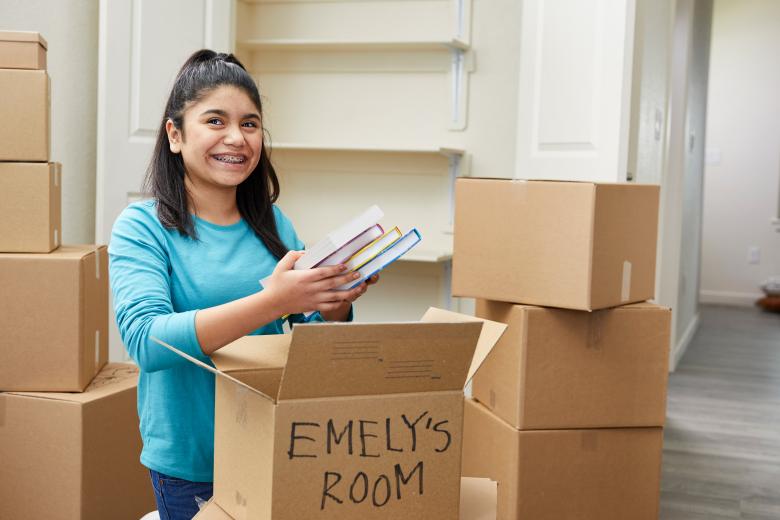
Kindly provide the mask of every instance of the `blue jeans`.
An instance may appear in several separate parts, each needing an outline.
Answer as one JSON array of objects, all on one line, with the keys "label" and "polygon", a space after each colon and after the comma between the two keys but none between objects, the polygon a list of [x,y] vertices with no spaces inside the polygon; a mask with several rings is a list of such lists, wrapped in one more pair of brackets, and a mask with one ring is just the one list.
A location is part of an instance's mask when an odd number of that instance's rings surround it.
[{"label": "blue jeans", "polygon": [[206,502],[213,496],[213,482],[194,482],[166,475],[153,470],[149,470],[160,519],[165,520],[191,520],[199,511],[199,501]]}]

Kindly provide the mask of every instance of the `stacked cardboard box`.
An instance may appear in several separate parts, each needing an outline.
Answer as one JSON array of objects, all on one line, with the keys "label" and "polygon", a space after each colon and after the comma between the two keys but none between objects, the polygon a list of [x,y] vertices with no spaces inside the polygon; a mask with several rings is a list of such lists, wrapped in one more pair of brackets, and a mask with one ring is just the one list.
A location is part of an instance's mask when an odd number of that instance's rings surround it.
[{"label": "stacked cardboard box", "polygon": [[61,246],[60,165],[49,161],[50,80],[45,69],[47,43],[38,33],[0,32],[0,192],[0,461],[0,518],[94,519],[103,518],[135,518],[155,507],[147,476],[139,462],[140,442],[135,401],[136,371],[132,366],[107,365],[108,284],[106,247],[97,245]]},{"label": "stacked cardboard box", "polygon": [[465,403],[463,475],[498,480],[498,520],[575,518],[582,519],[657,519],[671,315],[670,310],[645,301],[654,297],[655,252],[659,187],[624,184],[463,179],[457,182],[453,295],[477,298],[476,316],[508,324],[508,328],[473,379],[473,399]]}]

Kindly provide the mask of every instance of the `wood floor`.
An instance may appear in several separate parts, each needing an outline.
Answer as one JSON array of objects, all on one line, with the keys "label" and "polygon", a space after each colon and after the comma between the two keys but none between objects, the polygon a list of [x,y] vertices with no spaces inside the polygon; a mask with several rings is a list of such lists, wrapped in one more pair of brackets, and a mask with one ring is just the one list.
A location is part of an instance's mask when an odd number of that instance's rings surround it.
[{"label": "wood floor", "polygon": [[670,375],[667,419],[663,464],[661,520],[734,519],[757,520],[780,519],[780,314],[763,313],[759,309],[701,306],[701,326],[675,373]]}]

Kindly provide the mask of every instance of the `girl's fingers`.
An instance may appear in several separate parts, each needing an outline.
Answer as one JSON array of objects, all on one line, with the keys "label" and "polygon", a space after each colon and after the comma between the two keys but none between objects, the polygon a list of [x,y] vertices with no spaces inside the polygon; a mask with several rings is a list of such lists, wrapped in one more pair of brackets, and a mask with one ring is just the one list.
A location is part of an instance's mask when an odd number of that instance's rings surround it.
[{"label": "girl's fingers", "polygon": [[331,290],[346,284],[350,284],[354,283],[360,279],[359,273],[351,272],[335,276],[321,280],[318,284],[318,288],[325,290]]},{"label": "girl's fingers", "polygon": [[290,250],[285,255],[277,264],[275,271],[285,271],[293,269],[294,265],[297,260],[303,253],[302,251],[298,251]]},{"label": "girl's fingers", "polygon": [[367,290],[367,285],[362,283],[359,287],[352,290],[350,291],[353,293],[348,299],[348,301],[352,303],[365,293]]},{"label": "girl's fingers", "polygon": [[307,271],[308,279],[312,281],[321,280],[334,277],[343,273],[347,266],[340,264],[339,265],[313,268]]},{"label": "girl's fingers", "polygon": [[337,310],[341,306],[343,302],[339,301],[340,302],[321,303],[323,304],[318,305],[316,310],[323,312],[323,311],[328,312]]}]

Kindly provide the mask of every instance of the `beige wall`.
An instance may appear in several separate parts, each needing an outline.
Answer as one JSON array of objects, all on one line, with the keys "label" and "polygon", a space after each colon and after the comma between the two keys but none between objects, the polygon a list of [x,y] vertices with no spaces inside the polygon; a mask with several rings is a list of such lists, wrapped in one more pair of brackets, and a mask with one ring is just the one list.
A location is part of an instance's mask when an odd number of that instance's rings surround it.
[{"label": "beige wall", "polygon": [[41,32],[48,42],[48,66],[52,87],[52,160],[62,163],[62,238],[64,243],[90,243],[94,242],[95,204],[96,125],[98,49],[98,0],[1,0],[0,5],[0,30],[23,30]]},{"label": "beige wall", "polygon": [[[773,0],[716,0],[714,9],[707,135],[707,147],[710,157],[706,166],[701,287],[702,301],[752,305],[760,295],[759,284],[771,275],[780,275],[780,235],[770,221],[778,216],[780,184],[780,70],[777,63],[780,52],[780,2]],[[754,246],[761,249],[760,264],[748,263],[748,250]]]}]

